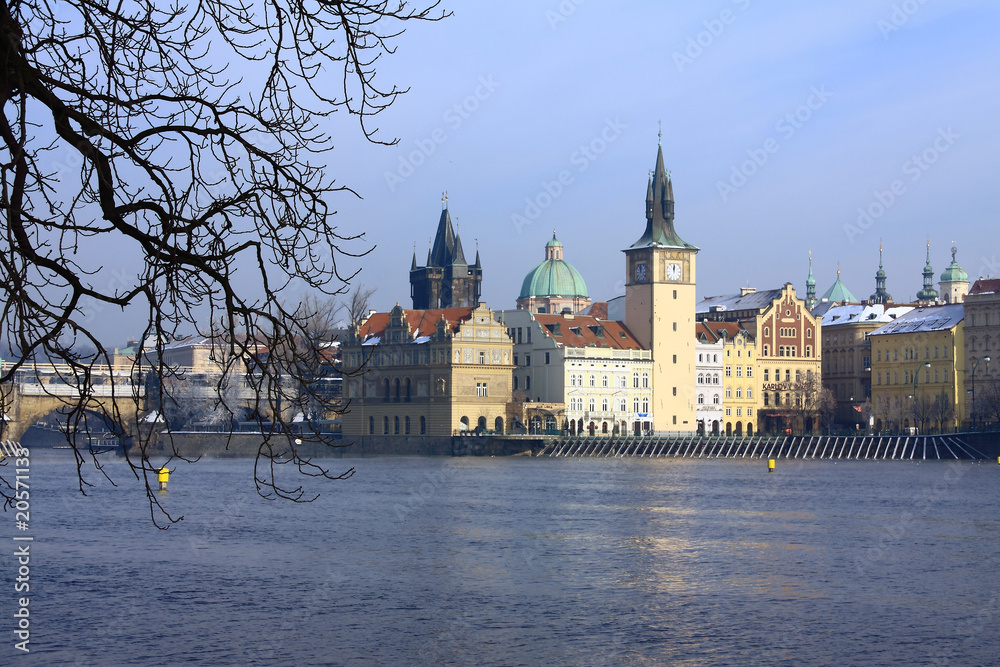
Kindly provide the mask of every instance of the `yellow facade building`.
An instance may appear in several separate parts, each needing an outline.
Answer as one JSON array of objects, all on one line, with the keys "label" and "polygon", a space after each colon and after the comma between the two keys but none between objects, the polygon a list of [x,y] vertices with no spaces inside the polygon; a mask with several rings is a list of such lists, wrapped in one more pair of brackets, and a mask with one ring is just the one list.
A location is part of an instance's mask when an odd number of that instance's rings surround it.
[{"label": "yellow facade building", "polygon": [[648,182],[646,201],[646,227],[642,236],[624,251],[626,255],[625,324],[642,346],[651,351],[653,363],[653,402],[651,413],[653,430],[659,432],[693,432],[697,429],[696,406],[696,360],[695,313],[696,255],[699,249],[681,239],[674,228],[674,203],[671,179],[664,167],[662,150],[659,146],[654,171]]},{"label": "yellow facade building", "polygon": [[950,431],[962,423],[965,415],[965,362],[964,307],[961,303],[916,308],[868,334],[871,345],[873,426],[877,431],[928,430]]},{"label": "yellow facade building", "polygon": [[342,427],[345,436],[448,436],[464,432],[508,433],[512,372],[512,343],[505,328],[484,303],[476,307],[423,310],[406,310],[397,305],[388,313],[374,313],[360,325],[351,329],[346,343],[341,347],[346,406]]}]

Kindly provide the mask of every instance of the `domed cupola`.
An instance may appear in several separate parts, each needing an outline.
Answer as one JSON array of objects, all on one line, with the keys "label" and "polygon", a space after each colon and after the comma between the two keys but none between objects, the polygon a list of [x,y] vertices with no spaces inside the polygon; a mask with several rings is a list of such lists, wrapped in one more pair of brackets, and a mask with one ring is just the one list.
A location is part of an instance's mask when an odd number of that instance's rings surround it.
[{"label": "domed cupola", "polygon": [[563,245],[556,237],[553,230],[553,236],[545,246],[545,259],[537,265],[525,276],[517,303],[518,309],[525,309],[540,313],[559,313],[563,312],[576,313],[587,308],[591,303],[584,280],[579,272],[569,263],[563,259]]},{"label": "domed cupola", "polygon": [[940,279],[940,285],[942,297],[946,303],[962,303],[969,289],[969,276],[956,261],[957,248],[952,246],[952,262],[942,273]]}]

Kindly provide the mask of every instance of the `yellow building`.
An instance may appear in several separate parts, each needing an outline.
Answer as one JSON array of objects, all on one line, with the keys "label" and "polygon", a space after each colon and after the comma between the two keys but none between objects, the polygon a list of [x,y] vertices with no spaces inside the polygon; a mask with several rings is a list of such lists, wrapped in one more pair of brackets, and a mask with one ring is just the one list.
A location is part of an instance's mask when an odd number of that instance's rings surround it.
[{"label": "yellow building", "polygon": [[822,376],[821,329],[818,321],[807,309],[803,300],[798,298],[792,285],[788,282],[783,288],[760,291],[747,287],[736,294],[708,297],[697,305],[697,318],[711,322],[736,322],[748,332],[748,340],[754,342],[743,355],[752,350],[752,362],[748,363],[746,356],[730,356],[732,380],[737,381],[736,370],[739,366],[744,374],[749,364],[754,374],[753,391],[755,428],[770,432],[783,432],[789,429],[809,431],[818,428],[823,393],[821,383]]},{"label": "yellow building", "polygon": [[950,430],[962,423],[965,413],[965,361],[964,308],[962,303],[916,308],[868,334],[871,343],[873,427],[877,430],[895,431],[914,429],[924,432],[931,430]]},{"label": "yellow building", "polygon": [[505,328],[484,303],[476,307],[423,310],[405,310],[398,305],[388,313],[374,313],[358,327],[353,327],[341,349],[347,412],[343,417],[342,430],[345,436],[447,436],[468,431],[506,433],[509,425],[508,408],[511,399],[512,343]]},{"label": "yellow building", "polygon": [[[700,342],[721,341],[721,387],[722,413],[719,432],[729,435],[752,435],[758,431],[757,421],[762,403],[762,394],[757,383],[757,357],[756,342],[750,332],[738,322],[707,321],[699,322],[697,330]],[[703,393],[714,396],[713,388],[706,382],[699,381],[699,407],[704,401]],[[716,373],[705,372],[706,379],[715,380]],[[710,423],[704,426],[710,432],[716,432]]]},{"label": "yellow building", "polygon": [[646,229],[640,238],[626,250],[625,324],[642,346],[651,351],[653,363],[653,402],[651,413],[653,430],[660,432],[695,431],[697,427],[696,411],[695,290],[696,276],[695,261],[698,248],[682,240],[674,229],[674,204],[671,179],[664,166],[661,146],[657,153],[655,169],[648,182],[646,202]]}]

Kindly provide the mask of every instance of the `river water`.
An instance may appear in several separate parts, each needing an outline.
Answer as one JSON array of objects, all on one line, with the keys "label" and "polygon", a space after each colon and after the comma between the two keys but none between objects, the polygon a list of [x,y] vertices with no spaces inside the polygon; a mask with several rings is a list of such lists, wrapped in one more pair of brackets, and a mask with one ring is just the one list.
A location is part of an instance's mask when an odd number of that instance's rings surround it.
[{"label": "river water", "polygon": [[363,459],[330,461],[336,471],[353,464],[358,472],[347,481],[308,484],[322,495],[309,505],[261,500],[252,486],[252,462],[207,460],[178,465],[161,500],[182,521],[164,532],[153,527],[142,492],[119,461],[107,464],[116,488],[90,469],[85,474],[96,485],[82,498],[72,482],[76,467],[67,458],[33,453],[31,472],[31,654],[14,650],[14,513],[1,514],[4,639],[0,664],[91,665],[698,665],[993,665],[1000,661],[1000,465],[979,462],[785,461],[770,475],[764,461],[485,458]]}]

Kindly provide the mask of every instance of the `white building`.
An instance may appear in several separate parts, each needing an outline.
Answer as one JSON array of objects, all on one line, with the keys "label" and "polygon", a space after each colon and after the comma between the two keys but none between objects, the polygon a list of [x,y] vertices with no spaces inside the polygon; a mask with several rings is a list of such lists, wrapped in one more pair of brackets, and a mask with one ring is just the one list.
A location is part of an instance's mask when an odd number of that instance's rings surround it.
[{"label": "white building", "polygon": [[514,384],[515,404],[524,399],[529,428],[591,434],[646,431],[651,428],[652,364],[650,352],[643,349],[628,329],[620,322],[601,320],[591,316],[532,313],[526,310],[509,310],[502,313],[501,317],[514,343]]}]

